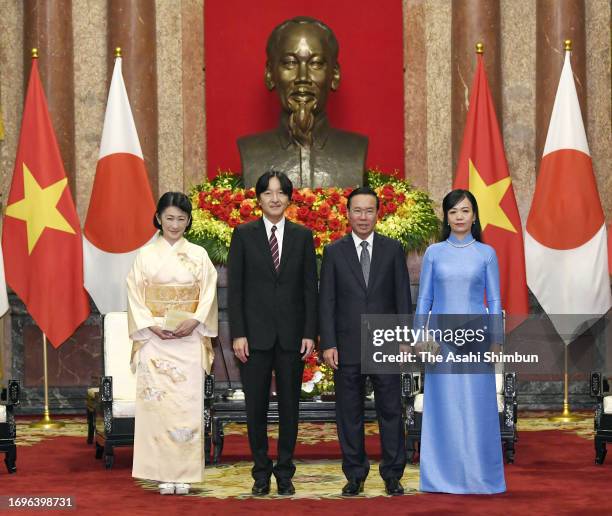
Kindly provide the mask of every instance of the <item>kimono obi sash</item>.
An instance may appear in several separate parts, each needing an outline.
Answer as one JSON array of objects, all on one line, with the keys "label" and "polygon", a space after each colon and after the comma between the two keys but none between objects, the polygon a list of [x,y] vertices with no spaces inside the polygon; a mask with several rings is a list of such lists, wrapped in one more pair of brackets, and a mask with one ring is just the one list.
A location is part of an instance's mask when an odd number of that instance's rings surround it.
[{"label": "kimono obi sash", "polygon": [[198,284],[184,285],[172,285],[150,284],[145,287],[145,302],[147,307],[151,312],[154,317],[164,317],[168,310],[175,310],[194,313],[197,309],[200,291]]}]

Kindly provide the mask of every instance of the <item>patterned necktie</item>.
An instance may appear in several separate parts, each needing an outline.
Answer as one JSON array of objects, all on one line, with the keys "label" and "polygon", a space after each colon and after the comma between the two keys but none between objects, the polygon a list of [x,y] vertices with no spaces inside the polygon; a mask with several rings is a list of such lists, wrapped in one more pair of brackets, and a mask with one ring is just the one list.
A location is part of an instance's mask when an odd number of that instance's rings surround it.
[{"label": "patterned necktie", "polygon": [[370,270],[370,256],[368,250],[368,242],[363,240],[360,244],[362,248],[360,256],[360,263],[362,270],[366,286],[368,285],[369,276]]},{"label": "patterned necktie", "polygon": [[271,251],[274,265],[277,272],[280,264],[279,256],[279,252],[278,241],[275,233],[278,228],[274,225],[271,229],[271,235],[269,241]]}]

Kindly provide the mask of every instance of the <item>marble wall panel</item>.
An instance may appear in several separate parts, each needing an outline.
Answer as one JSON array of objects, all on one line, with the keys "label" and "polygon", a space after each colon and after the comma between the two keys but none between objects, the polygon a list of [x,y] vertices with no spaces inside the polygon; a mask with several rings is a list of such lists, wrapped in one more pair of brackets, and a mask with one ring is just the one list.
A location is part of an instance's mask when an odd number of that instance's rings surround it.
[{"label": "marble wall panel", "polygon": [[607,0],[588,0],[585,6],[586,22],[587,96],[588,100],[586,117],[588,141],[600,194],[607,220],[612,222],[612,119],[611,102],[612,98],[611,81],[611,57],[610,44],[612,40],[611,31],[611,3]]},{"label": "marble wall panel", "polygon": [[24,93],[23,84],[23,3],[12,0],[0,0],[0,61],[0,108],[2,112],[4,127],[4,139],[0,141],[0,201],[4,208],[10,185],[14,164],[22,114]]},{"label": "marble wall panel", "polygon": [[524,228],[534,189],[536,175],[535,164],[535,50],[533,46],[535,39],[535,2],[520,2],[502,1],[501,6],[501,32],[503,40],[501,47],[502,77],[501,85],[502,91],[503,118],[500,122],[508,165],[521,220]]},{"label": "marble wall panel", "polygon": [[159,194],[169,191],[183,191],[183,121],[182,70],[183,66],[182,45],[182,17],[181,0],[157,0],[155,4],[156,12],[157,60],[158,138]]},{"label": "marble wall panel", "polygon": [[443,0],[433,0],[427,2],[425,6],[425,27],[427,71],[426,75],[427,99],[427,189],[434,200],[440,207],[442,198],[449,190],[452,183],[451,128],[451,3]]},{"label": "marble wall panel", "polygon": [[109,61],[106,50],[107,3],[96,0],[73,0],[73,38],[76,43],[74,50],[75,116],[76,162],[76,199],[77,211],[82,224],[84,225],[96,169],[108,93],[107,70],[113,66],[113,62]]},{"label": "marble wall panel", "polygon": [[405,89],[404,94],[405,108],[405,164],[406,178],[415,186],[426,190],[428,186],[427,153],[427,104],[428,94],[426,86],[427,78],[426,17],[426,0],[404,0],[403,4],[404,20],[404,79]]},{"label": "marble wall panel", "polygon": [[182,0],[182,58],[183,132],[183,186],[186,192],[193,185],[201,182],[206,176],[206,129],[205,106],[205,74],[204,51],[204,0]]}]

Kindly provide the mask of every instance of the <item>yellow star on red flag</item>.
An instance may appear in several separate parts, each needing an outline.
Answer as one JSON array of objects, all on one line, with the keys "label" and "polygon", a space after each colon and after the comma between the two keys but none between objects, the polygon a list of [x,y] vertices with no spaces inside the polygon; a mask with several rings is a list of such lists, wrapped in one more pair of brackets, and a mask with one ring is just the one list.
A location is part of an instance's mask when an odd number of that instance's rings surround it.
[{"label": "yellow star on red flag", "polygon": [[31,254],[43,231],[48,228],[75,234],[74,230],[61,212],[57,209],[57,205],[67,185],[67,177],[62,179],[45,188],[41,187],[25,163],[23,163],[24,198],[7,206],[6,215],[26,222],[28,246],[28,254]]},{"label": "yellow star on red flag", "polygon": [[516,233],[516,229],[500,205],[500,203],[511,184],[511,178],[508,176],[494,183],[487,185],[470,158],[469,163],[469,191],[473,193],[476,198],[478,205],[480,222],[483,232],[489,224],[512,232]]}]

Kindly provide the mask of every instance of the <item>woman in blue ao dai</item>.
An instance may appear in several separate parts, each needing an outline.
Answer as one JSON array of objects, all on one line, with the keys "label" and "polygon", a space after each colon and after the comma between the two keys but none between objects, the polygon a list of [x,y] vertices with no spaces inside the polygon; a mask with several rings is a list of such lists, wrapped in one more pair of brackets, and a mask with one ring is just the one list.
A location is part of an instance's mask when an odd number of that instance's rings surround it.
[{"label": "woman in blue ao dai", "polygon": [[[492,369],[486,372],[468,373],[426,374],[425,382],[420,460],[420,487],[421,491],[461,494],[492,494],[506,491],[505,484],[494,373]],[[443,200],[444,222],[442,241],[429,247],[423,259],[416,313],[418,318],[426,319],[428,314],[502,314],[497,258],[494,249],[480,241],[480,228],[476,198],[467,190],[453,190]],[[440,351],[446,352],[443,343]]]}]

